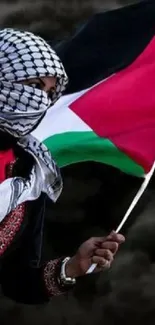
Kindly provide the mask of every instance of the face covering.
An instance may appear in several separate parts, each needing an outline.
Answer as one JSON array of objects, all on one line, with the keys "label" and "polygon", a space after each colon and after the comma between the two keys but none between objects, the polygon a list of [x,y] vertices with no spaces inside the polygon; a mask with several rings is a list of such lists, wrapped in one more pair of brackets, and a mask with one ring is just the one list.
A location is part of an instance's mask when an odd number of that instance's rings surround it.
[{"label": "face covering", "polygon": [[[16,137],[23,136],[30,133],[41,119],[49,107],[53,105],[58,98],[62,95],[68,81],[64,68],[59,58],[49,45],[42,39],[28,32],[23,32],[10,29],[5,29],[0,32],[0,128]],[[38,89],[33,86],[27,86],[20,84],[20,81],[33,79],[34,78],[40,78],[43,77],[56,77],[56,89],[49,99],[48,96],[44,91]]]},{"label": "face covering", "polygon": [[50,106],[52,106],[52,101],[44,91],[38,89],[33,87],[20,84],[11,84],[11,82],[0,82],[0,89],[1,87],[0,96],[0,128],[5,131],[9,133],[15,137],[19,138],[28,134],[35,128],[38,123],[43,117]]}]

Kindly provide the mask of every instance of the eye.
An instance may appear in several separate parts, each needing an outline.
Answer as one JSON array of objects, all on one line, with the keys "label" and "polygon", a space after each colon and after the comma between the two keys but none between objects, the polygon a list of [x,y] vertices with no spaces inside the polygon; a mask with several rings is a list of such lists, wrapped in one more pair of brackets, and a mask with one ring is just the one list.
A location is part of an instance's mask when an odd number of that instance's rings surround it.
[{"label": "eye", "polygon": [[42,84],[39,82],[35,82],[37,83],[33,83],[29,84],[30,86],[36,89],[38,89],[42,90]]}]

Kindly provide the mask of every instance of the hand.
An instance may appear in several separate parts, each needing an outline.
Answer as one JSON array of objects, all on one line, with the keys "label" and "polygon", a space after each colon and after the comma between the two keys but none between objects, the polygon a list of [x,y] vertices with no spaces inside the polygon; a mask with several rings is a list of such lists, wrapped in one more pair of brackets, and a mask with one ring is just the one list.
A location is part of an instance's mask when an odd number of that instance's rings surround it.
[{"label": "hand", "polygon": [[108,237],[95,237],[88,240],[81,245],[77,252],[75,256],[73,256],[67,264],[66,267],[66,275],[69,277],[78,277],[84,275],[92,264],[96,262],[97,266],[94,272],[98,272],[104,269],[105,268],[110,267],[115,255],[118,250],[120,244],[124,243],[125,239],[123,235],[119,234],[116,234],[113,230]]}]

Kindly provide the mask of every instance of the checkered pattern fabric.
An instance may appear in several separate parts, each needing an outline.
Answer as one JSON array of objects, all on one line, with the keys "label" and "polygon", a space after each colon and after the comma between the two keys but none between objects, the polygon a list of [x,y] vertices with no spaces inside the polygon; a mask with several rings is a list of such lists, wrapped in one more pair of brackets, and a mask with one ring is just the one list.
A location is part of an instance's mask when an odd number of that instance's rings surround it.
[{"label": "checkered pattern fabric", "polygon": [[[18,145],[33,156],[34,160],[34,165],[28,179],[24,179],[20,177],[5,180],[0,186],[0,222],[6,215],[20,204],[28,200],[29,201],[37,199],[42,192],[46,193],[54,202],[59,196],[62,189],[62,182],[60,172],[46,147],[42,144],[30,134],[43,117],[47,110],[61,95],[68,81],[66,73],[60,60],[56,54],[48,44],[43,39],[28,32],[24,32],[8,28],[0,31],[0,129],[11,134],[18,139]],[[36,85],[24,85],[20,81],[37,78],[45,77],[49,76],[56,77],[56,89],[50,97],[45,91],[37,89]]]},{"label": "checkered pattern fabric", "polygon": [[12,29],[5,29],[0,31],[0,80],[3,81],[20,82],[18,81],[41,77],[49,76],[53,76],[57,78],[56,90],[53,96],[52,100],[53,102],[59,98],[64,90],[68,81],[68,79],[61,61],[52,48],[41,38],[32,34],[33,33],[19,31]]},{"label": "checkered pattern fabric", "polygon": [[[18,31],[11,29],[5,29],[0,32],[0,128],[5,130],[14,136],[18,136],[27,134],[31,131],[44,115],[46,111],[62,94],[68,81],[66,73],[60,60],[56,54],[48,44],[41,38],[36,36],[31,33]],[[19,83],[20,81],[43,77],[48,77],[46,76],[56,77],[56,90],[52,93],[50,97],[43,91],[35,87],[35,85],[31,86],[26,86]],[[9,113],[6,118],[5,115],[6,113]]]}]

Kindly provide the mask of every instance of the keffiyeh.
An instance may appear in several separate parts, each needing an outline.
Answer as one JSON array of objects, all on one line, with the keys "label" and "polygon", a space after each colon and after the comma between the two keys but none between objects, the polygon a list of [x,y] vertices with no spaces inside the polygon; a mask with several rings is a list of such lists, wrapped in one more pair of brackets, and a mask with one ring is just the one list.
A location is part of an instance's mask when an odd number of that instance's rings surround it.
[{"label": "keffiyeh", "polygon": [[[47,110],[62,94],[68,81],[66,73],[60,60],[56,54],[51,48],[43,39],[28,32],[23,32],[11,29],[5,29],[0,32],[0,129],[11,134],[18,139],[18,145],[33,156],[35,162],[28,179],[24,179],[19,177],[11,178],[6,180],[0,184],[0,221],[11,211],[20,204],[28,200],[35,200],[40,196],[41,192],[44,192],[55,202],[61,192],[62,184],[60,172],[46,147],[34,138],[30,133],[38,124],[45,114]],[[50,97],[44,91],[37,89],[34,84],[30,86],[21,84],[20,81],[36,78],[45,77],[56,77],[56,89]]]}]

